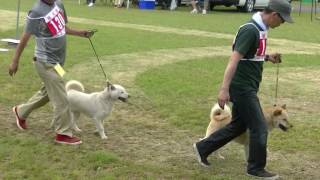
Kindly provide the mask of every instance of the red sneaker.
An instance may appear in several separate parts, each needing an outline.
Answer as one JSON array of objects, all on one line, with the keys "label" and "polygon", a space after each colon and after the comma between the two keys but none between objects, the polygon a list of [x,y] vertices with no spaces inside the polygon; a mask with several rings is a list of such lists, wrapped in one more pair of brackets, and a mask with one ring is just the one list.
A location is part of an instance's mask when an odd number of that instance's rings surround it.
[{"label": "red sneaker", "polygon": [[58,143],[62,144],[77,145],[82,143],[82,142],[79,137],[73,136],[73,137],[65,135],[60,134],[56,134],[55,142]]},{"label": "red sneaker", "polygon": [[17,106],[14,106],[12,110],[15,116],[16,120],[17,127],[22,130],[26,130],[27,129],[26,120],[24,119],[19,117],[17,111]]}]

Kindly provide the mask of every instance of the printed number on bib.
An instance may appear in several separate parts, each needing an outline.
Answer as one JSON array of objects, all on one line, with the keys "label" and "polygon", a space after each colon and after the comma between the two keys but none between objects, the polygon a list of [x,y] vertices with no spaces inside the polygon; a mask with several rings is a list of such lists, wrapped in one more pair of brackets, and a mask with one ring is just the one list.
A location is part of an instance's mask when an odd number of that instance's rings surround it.
[{"label": "printed number on bib", "polygon": [[44,18],[47,25],[53,37],[57,36],[61,36],[65,34],[65,22],[63,13],[58,6],[55,6]]},{"label": "printed number on bib", "polygon": [[265,31],[260,31],[259,46],[258,50],[257,48],[256,56],[264,56],[266,51],[267,34],[267,32]]}]

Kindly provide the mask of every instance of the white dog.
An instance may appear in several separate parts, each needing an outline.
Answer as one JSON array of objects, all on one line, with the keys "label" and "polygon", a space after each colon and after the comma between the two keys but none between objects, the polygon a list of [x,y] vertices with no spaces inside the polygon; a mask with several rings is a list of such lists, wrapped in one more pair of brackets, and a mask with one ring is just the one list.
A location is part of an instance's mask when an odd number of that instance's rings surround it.
[{"label": "white dog", "polygon": [[72,80],[67,82],[65,87],[67,92],[68,98],[69,103],[72,114],[73,128],[77,131],[82,131],[77,127],[76,122],[80,115],[82,113],[94,120],[97,130],[102,139],[107,139],[105,132],[103,123],[105,118],[110,114],[114,101],[119,100],[126,102],[129,96],[125,89],[119,85],[112,84],[108,82],[107,87],[103,91],[99,92],[95,92],[90,94],[84,93],[84,86],[80,82],[75,80]]}]

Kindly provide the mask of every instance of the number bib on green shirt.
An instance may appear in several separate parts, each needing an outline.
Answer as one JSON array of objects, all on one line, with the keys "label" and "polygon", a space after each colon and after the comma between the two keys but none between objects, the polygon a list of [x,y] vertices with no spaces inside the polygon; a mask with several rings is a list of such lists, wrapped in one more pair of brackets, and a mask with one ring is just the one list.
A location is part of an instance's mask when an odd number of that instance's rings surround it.
[{"label": "number bib on green shirt", "polygon": [[233,78],[231,83],[231,87],[235,87],[242,91],[249,90],[253,90],[258,91],[260,82],[262,78],[263,64],[266,50],[267,40],[267,31],[262,30],[254,21],[245,24],[240,27],[233,44],[233,50],[238,52],[243,55],[243,59],[241,59],[239,63],[235,74]]}]

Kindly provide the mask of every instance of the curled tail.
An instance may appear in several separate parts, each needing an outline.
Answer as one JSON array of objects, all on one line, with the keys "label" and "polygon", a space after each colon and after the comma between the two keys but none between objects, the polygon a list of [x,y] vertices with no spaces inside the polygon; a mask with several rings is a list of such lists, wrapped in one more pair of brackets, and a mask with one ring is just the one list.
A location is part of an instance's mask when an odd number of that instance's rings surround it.
[{"label": "curled tail", "polygon": [[84,92],[84,87],[82,83],[78,81],[74,80],[71,80],[67,82],[65,86],[66,91],[68,92],[70,90],[74,90],[82,92]]},{"label": "curled tail", "polygon": [[210,115],[210,119],[222,120],[227,117],[230,116],[231,118],[231,112],[230,107],[226,104],[224,108],[225,109],[221,109],[219,105],[218,104],[217,102],[212,108],[211,111]]}]

